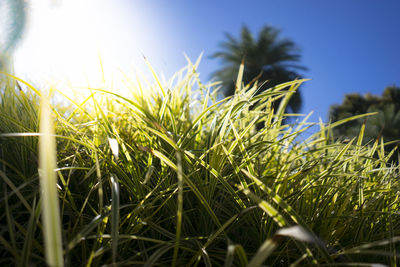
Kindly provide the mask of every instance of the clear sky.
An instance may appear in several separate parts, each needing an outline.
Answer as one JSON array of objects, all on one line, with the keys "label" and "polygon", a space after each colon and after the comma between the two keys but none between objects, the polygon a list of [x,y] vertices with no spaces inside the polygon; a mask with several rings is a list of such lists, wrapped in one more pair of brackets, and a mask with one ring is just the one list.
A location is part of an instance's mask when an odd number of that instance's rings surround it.
[{"label": "clear sky", "polygon": [[395,84],[400,86],[400,0],[338,0],[334,1],[300,0],[256,0],[252,1],[226,0],[205,0],[199,1],[165,0],[107,0],[88,1],[82,0],[64,0],[63,4],[56,8],[48,8],[47,15],[43,16],[46,9],[43,5],[49,6],[50,0],[32,0],[31,3],[41,3],[31,15],[31,26],[16,56],[16,69],[22,73],[30,73],[32,80],[36,78],[33,70],[41,70],[44,75],[50,69],[59,74],[75,65],[76,72],[81,72],[80,67],[100,69],[97,59],[98,52],[102,54],[103,59],[111,65],[120,67],[125,70],[134,65],[142,69],[143,63],[141,52],[145,55],[158,71],[164,73],[167,77],[185,65],[184,53],[194,60],[204,51],[204,56],[199,69],[203,81],[210,80],[211,74],[220,67],[219,61],[208,57],[219,49],[218,44],[224,40],[224,31],[237,36],[245,23],[255,34],[265,25],[270,25],[282,30],[281,36],[292,39],[302,50],[301,64],[310,69],[302,74],[311,80],[302,89],[304,114],[314,110],[313,122],[321,116],[326,122],[329,105],[342,102],[344,94],[354,92],[380,94],[386,86]]}]

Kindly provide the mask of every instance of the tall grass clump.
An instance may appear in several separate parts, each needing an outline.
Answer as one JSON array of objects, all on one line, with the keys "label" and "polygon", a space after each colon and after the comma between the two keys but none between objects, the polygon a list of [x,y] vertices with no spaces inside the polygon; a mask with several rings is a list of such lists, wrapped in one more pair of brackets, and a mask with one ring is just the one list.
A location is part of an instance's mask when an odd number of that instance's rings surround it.
[{"label": "tall grass clump", "polygon": [[[399,167],[387,162],[396,150],[385,154],[383,139],[374,140],[363,146],[364,125],[358,137],[346,143],[338,143],[332,133],[333,128],[351,119],[329,124],[307,122],[307,117],[284,113],[291,96],[304,80],[295,80],[258,93],[259,83],[243,84],[240,78],[243,68],[239,70],[236,95],[223,99],[217,97],[218,83],[202,83],[196,70],[198,62],[189,65],[177,73],[167,82],[161,81],[153,70],[154,84],[126,78],[129,95],[107,88],[87,88],[85,96],[74,99],[65,96],[62,103],[51,102],[57,143],[57,189],[61,221],[51,221],[61,228],[63,264],[67,266],[269,266],[310,265],[341,266],[397,265],[400,235],[399,214]],[[37,165],[46,155],[38,154],[37,140],[40,133],[38,126],[38,90],[26,83],[20,91],[14,82],[9,80],[1,95],[1,158],[2,196],[0,200],[1,236],[1,263],[10,265],[45,264],[47,251],[43,236],[48,227],[41,218],[40,186]],[[311,127],[320,127],[312,134],[303,134]],[[281,104],[276,110],[273,103],[279,99]]]}]

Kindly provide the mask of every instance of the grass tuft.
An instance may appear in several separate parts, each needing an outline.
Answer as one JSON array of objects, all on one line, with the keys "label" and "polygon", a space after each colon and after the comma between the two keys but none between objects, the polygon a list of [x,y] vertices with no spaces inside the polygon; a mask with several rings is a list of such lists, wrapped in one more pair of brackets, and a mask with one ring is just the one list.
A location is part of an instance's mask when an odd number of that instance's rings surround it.
[{"label": "grass tuft", "polygon": [[[235,95],[224,99],[218,97],[219,83],[202,83],[196,70],[199,62],[188,62],[188,66],[179,71],[168,81],[160,80],[152,68],[154,83],[144,83],[125,74],[126,88],[85,88],[81,96],[70,97],[56,90],[51,100],[32,85],[13,76],[3,77],[1,83],[5,88],[0,94],[0,175],[1,179],[0,220],[1,265],[100,266],[253,266],[302,266],[317,265],[366,266],[377,263],[396,266],[398,260],[400,230],[399,205],[399,166],[387,162],[396,151],[385,153],[383,140],[373,140],[365,146],[365,124],[356,139],[341,143],[332,134],[333,128],[352,120],[373,114],[360,115],[330,124],[307,122],[308,116],[285,113],[287,103],[295,91],[305,80],[297,80],[279,85],[257,94],[259,83],[244,84],[241,80],[243,66],[239,70]],[[281,104],[275,111],[273,102],[279,99]],[[40,207],[44,215],[40,221]],[[306,134],[312,126],[314,132]]]}]

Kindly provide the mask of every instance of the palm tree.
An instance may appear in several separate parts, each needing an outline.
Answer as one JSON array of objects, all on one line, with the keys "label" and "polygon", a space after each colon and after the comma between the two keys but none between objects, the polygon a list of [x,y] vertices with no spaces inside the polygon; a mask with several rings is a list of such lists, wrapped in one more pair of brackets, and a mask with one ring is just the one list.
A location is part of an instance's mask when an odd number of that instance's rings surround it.
[{"label": "palm tree", "polygon": [[[223,67],[213,75],[223,82],[225,96],[233,95],[235,91],[235,81],[240,64],[244,58],[245,64],[243,78],[243,82],[248,83],[256,78],[260,81],[269,81],[261,87],[259,92],[281,83],[293,80],[301,76],[295,71],[302,70],[306,70],[306,68],[296,64],[300,59],[299,50],[293,41],[279,38],[280,31],[270,26],[266,26],[262,28],[256,40],[247,27],[243,26],[239,40],[226,32],[226,41],[220,44],[222,51],[215,53],[210,57],[222,59]],[[302,103],[300,92],[296,92],[289,103],[289,109],[293,112],[299,112]]]}]

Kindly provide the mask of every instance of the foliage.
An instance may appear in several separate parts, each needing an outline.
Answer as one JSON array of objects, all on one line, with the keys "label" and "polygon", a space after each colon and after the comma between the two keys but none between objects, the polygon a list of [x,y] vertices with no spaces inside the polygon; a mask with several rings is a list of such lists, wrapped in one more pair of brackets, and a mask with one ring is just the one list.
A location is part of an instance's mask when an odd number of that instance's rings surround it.
[{"label": "foliage", "polygon": [[366,123],[365,138],[366,142],[382,137],[384,141],[389,143],[386,146],[386,151],[390,151],[398,146],[400,138],[400,88],[395,86],[390,86],[385,89],[381,97],[368,94],[364,96],[357,94],[352,94],[346,95],[342,104],[338,105],[333,105],[330,109],[330,120],[333,122],[338,121],[350,116],[372,112],[376,112],[377,114],[366,119],[361,120],[361,119],[352,121],[344,125],[337,127],[333,130],[334,136],[344,138],[352,138],[357,135],[359,130],[364,122]]},{"label": "foliage", "polygon": [[[358,265],[377,262],[395,266],[398,258],[400,236],[399,199],[399,167],[386,167],[386,161],[390,155],[385,154],[379,141],[370,147],[362,145],[364,129],[348,144],[336,143],[329,139],[331,130],[348,120],[329,125],[321,124],[319,132],[301,142],[300,134],[312,125],[306,122],[290,125],[282,124],[285,108],[291,96],[303,80],[285,83],[256,95],[256,86],[242,86],[236,95],[218,101],[212,89],[218,85],[201,83],[195,70],[197,63],[179,72],[167,83],[161,83],[155,75],[155,85],[144,86],[141,82],[128,81],[131,96],[124,96],[111,90],[88,88],[85,96],[74,99],[65,96],[61,104],[52,104],[58,150],[48,148],[48,154],[57,153],[58,191],[65,266],[108,266],[112,265],[155,266],[207,266],[284,265]],[[0,98],[0,175],[2,179],[0,205],[0,264],[5,265],[44,265],[46,249],[43,236],[44,229],[40,214],[42,205],[38,167],[39,91],[25,81],[23,90],[15,90],[15,83],[9,82]],[[257,132],[255,125],[261,122],[265,127]],[[281,104],[276,110],[271,107],[278,99]],[[59,98],[63,93],[54,89]],[[371,157],[377,152],[378,158]]]},{"label": "foliage", "polygon": [[[215,53],[212,57],[221,59],[223,63],[223,67],[213,74],[223,83],[225,95],[230,96],[234,94],[236,86],[234,81],[236,78],[237,70],[242,61],[244,61],[243,83],[248,84],[257,80],[263,82],[268,81],[260,86],[259,85],[260,92],[276,85],[296,79],[301,77],[298,70],[306,70],[306,68],[297,64],[300,59],[299,49],[291,39],[284,39],[280,38],[280,31],[270,26],[264,26],[256,39],[247,27],[243,26],[239,40],[230,34],[226,34],[226,41],[220,44],[222,51]],[[288,106],[292,112],[299,112],[301,107],[301,95],[299,89],[291,99]]]}]

